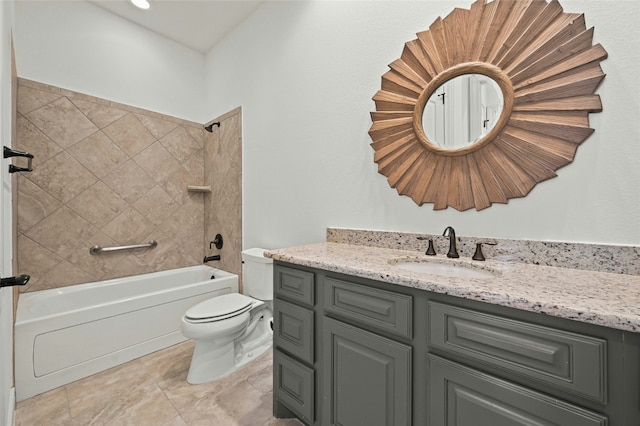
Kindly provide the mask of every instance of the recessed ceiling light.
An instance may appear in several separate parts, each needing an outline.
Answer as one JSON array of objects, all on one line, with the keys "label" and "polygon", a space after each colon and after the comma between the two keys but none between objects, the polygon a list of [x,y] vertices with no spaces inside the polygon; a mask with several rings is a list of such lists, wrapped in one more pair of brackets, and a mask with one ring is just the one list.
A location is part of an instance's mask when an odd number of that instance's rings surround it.
[{"label": "recessed ceiling light", "polygon": [[147,1],[149,0],[131,0],[131,3],[137,7],[141,9],[149,9],[150,5],[151,4]]}]

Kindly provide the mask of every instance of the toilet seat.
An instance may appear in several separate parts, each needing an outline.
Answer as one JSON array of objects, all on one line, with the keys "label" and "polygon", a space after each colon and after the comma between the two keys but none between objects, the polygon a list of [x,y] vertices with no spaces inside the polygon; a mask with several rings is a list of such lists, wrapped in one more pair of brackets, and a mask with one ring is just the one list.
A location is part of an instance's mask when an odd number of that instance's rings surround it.
[{"label": "toilet seat", "polygon": [[191,323],[207,323],[220,321],[240,315],[245,312],[249,311],[254,305],[255,300],[240,293],[232,293],[212,298],[204,301],[190,308],[184,315],[185,320]]}]

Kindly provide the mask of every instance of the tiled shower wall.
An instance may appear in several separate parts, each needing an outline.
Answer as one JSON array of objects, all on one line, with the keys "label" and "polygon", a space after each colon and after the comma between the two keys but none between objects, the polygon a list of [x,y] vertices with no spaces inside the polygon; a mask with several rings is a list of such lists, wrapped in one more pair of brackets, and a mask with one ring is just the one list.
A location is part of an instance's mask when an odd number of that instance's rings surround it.
[{"label": "tiled shower wall", "polygon": [[[242,140],[241,109],[237,108],[215,119],[220,125],[214,126],[211,133],[205,133],[204,148],[204,155],[206,164],[204,180],[205,184],[211,187],[211,193],[205,196],[205,250],[207,255],[220,254],[222,259],[218,262],[210,262],[212,266],[237,274],[241,277],[242,267],[241,251],[242,245]],[[221,251],[215,248],[209,249],[209,242],[213,240],[217,233],[222,234],[224,243]]]},{"label": "tiled shower wall", "polygon": [[[23,79],[18,80],[17,135],[14,147],[34,154],[33,173],[19,173],[17,198],[18,210],[18,273],[31,275],[31,281],[20,291],[32,291],[199,264],[203,255],[205,194],[188,192],[187,185],[203,185],[204,179],[202,125]],[[93,244],[105,247],[146,243],[154,239],[159,243],[155,249],[92,255],[88,251]]]}]

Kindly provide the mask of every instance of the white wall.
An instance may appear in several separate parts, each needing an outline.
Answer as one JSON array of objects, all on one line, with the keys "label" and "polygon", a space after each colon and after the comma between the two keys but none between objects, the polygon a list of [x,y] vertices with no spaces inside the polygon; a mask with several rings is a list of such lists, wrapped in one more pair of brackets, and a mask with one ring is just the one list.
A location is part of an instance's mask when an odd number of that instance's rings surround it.
[{"label": "white wall", "polygon": [[[0,288],[0,425],[11,425],[13,421],[13,416],[15,401],[15,394],[13,386],[13,287]],[[3,145],[11,147],[12,125],[11,79],[12,72],[11,63],[11,33],[13,18],[13,1],[2,1],[0,6],[0,137]],[[12,276],[12,266],[11,197],[11,180],[8,170],[9,159],[2,159],[0,174],[0,274],[2,278]]]},{"label": "white wall", "polygon": [[585,13],[588,26],[595,26],[595,42],[602,43],[610,56],[601,64],[607,76],[599,89],[605,112],[589,116],[595,132],[579,149],[574,162],[559,171],[559,177],[537,185],[525,199],[511,199],[507,205],[495,205],[483,211],[432,211],[432,205],[417,206],[408,197],[400,197],[377,172],[367,132],[371,124],[369,112],[376,108],[371,98],[380,87],[380,77],[400,55],[404,43],[415,38],[415,32],[426,30],[437,16],[446,16],[454,6],[468,8],[472,0],[267,2],[204,57],[83,2],[17,2],[16,11],[18,75],[203,123],[236,107],[243,106],[244,168],[244,246],[278,247],[323,240],[326,226],[438,233],[450,224],[462,235],[640,245],[640,82],[637,75],[640,64],[640,29],[636,24],[640,16],[640,1],[562,0],[565,11]]},{"label": "white wall", "polygon": [[202,111],[204,71],[204,56],[199,53],[127,21],[90,3],[82,1],[16,1],[15,38],[18,73],[20,77],[38,81],[150,110],[200,122]]},{"label": "white wall", "polygon": [[241,104],[243,108],[244,170],[244,224],[245,246],[279,247],[323,240],[326,226],[439,233],[448,225],[454,226],[460,235],[640,245],[640,91],[638,73],[640,65],[639,1],[561,1],[565,11],[585,13],[587,26],[595,26],[595,43],[602,43],[610,57],[601,64],[607,76],[599,89],[605,112],[589,116],[595,132],[579,149],[574,162],[559,171],[559,177],[537,185],[525,199],[511,199],[507,205],[495,205],[483,211],[432,211],[432,205],[416,206],[410,198],[398,196],[377,171],[367,132],[371,124],[369,112],[376,109],[372,99],[389,64],[400,56],[404,43],[415,38],[415,32],[426,30],[437,16],[446,16],[454,5],[467,8],[471,1],[270,2],[264,5],[238,29],[207,54],[207,107],[210,118]]}]

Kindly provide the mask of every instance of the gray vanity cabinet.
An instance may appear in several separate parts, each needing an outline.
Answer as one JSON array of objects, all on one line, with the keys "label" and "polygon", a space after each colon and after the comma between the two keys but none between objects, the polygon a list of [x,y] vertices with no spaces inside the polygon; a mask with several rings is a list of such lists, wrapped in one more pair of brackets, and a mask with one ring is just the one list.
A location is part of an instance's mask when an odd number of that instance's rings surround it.
[{"label": "gray vanity cabinet", "polygon": [[297,417],[307,425],[374,426],[502,426],[525,425],[588,426],[640,426],[640,334],[627,332],[386,283],[276,261],[274,266],[275,288],[274,313],[274,416],[279,417]]}]

